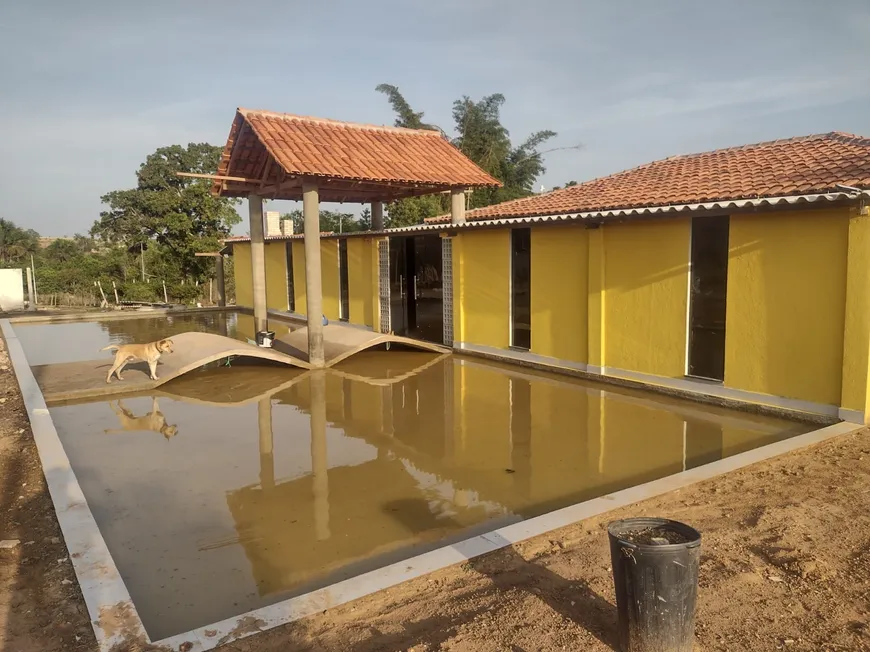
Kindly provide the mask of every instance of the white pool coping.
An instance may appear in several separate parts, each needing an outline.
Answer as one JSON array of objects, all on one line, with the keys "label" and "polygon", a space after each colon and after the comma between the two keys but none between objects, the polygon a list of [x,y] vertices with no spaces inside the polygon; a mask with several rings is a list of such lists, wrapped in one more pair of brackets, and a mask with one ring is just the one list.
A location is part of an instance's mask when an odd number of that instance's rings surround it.
[{"label": "white pool coping", "polygon": [[748,451],[689,470],[573,505],[415,556],[305,594],[157,641],[150,641],[124,582],[104,541],[61,443],[42,394],[31,371],[23,349],[8,319],[2,319],[0,325],[28,414],[50,493],[77,578],[82,591],[101,652],[124,648],[132,642],[148,642],[160,649],[176,652],[202,652],[311,615],[548,532],[787,453],[862,429],[861,425],[843,422]]}]

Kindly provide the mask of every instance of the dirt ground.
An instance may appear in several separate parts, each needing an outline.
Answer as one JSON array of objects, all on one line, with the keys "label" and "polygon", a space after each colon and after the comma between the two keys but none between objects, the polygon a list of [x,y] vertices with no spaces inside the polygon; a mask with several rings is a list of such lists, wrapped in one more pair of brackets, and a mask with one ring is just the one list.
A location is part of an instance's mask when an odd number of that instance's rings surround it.
[{"label": "dirt ground", "polygon": [[95,640],[85,605],[74,574],[47,489],[26,413],[3,341],[0,337],[0,540],[19,540],[19,544],[13,549],[0,549],[0,651],[17,652],[90,651],[95,649]]},{"label": "dirt ground", "polygon": [[[655,514],[687,522],[703,532],[703,545],[697,625],[697,650],[767,650],[870,651],[870,433],[866,430],[583,522],[300,621],[220,648],[222,652],[345,651],[511,651],[585,650],[592,652],[615,650],[615,606],[605,525],[613,518]],[[0,550],[0,652],[91,651],[95,646],[87,614],[62,543],[18,391],[4,351],[0,356],[0,424],[0,539],[19,539],[21,544],[13,550]]]}]

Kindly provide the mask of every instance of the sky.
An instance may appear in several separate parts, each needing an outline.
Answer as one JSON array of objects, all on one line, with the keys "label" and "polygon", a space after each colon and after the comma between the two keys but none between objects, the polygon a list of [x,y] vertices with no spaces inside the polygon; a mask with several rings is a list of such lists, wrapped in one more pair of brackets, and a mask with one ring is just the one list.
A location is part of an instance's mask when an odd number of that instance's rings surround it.
[{"label": "sky", "polygon": [[[86,232],[98,217],[103,193],[135,186],[135,172],[148,154],[161,146],[198,141],[224,145],[237,106],[377,124],[392,124],[394,116],[384,96],[373,89],[382,82],[398,86],[414,109],[452,133],[451,103],[466,94],[475,100],[495,92],[506,96],[502,119],[516,144],[538,129],[552,129],[559,134],[547,147],[584,147],[548,153],[538,188],[591,179],[664,157],[762,141],[838,130],[870,136],[870,0],[732,0],[716,3],[693,0],[432,0],[202,1],[30,0],[0,3],[0,216],[53,237]],[[289,211],[293,203],[275,202],[267,208]]]}]

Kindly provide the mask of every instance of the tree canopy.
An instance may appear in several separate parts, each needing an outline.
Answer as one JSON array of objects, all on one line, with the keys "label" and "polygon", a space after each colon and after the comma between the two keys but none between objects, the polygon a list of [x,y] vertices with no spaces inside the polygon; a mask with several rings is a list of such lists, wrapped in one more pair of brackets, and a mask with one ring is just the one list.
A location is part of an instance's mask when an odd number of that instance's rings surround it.
[{"label": "tree canopy", "polygon": [[[557,135],[554,131],[544,130],[533,133],[519,145],[513,145],[508,131],[501,122],[501,109],[506,100],[502,94],[493,94],[476,101],[465,95],[454,102],[452,115],[456,135],[449,140],[474,162],[504,184],[502,188],[475,189],[469,199],[469,208],[476,208],[531,195],[536,179],[545,172],[540,146]],[[388,222],[392,227],[420,223],[423,219],[449,211],[449,201],[443,194],[397,201],[387,206]],[[396,86],[381,84],[375,90],[386,95],[396,115],[395,125],[400,127],[437,130],[448,136],[443,129],[423,122],[423,112],[415,112]]]},{"label": "tree canopy", "polygon": [[[371,213],[367,207],[359,217],[349,213],[320,209],[320,228],[322,232],[343,233],[366,231],[371,229]],[[294,228],[293,232],[298,234],[303,233],[304,214],[300,208],[281,215],[281,220],[289,219],[293,221]]]},{"label": "tree canopy", "polygon": [[11,266],[28,261],[29,257],[38,250],[39,235],[36,231],[19,227],[7,219],[0,218],[0,266]]},{"label": "tree canopy", "polygon": [[194,253],[213,251],[219,248],[221,239],[229,235],[233,226],[242,220],[234,208],[235,200],[211,196],[209,180],[176,176],[177,172],[214,174],[223,148],[205,143],[191,143],[186,148],[180,145],[160,148],[148,156],[138,170],[136,188],[108,192],[101,199],[108,207],[91,228],[91,235],[109,243],[124,246],[131,252],[138,252],[155,244],[171,252],[182,276],[190,281],[204,281],[210,267],[209,259],[196,257]]}]

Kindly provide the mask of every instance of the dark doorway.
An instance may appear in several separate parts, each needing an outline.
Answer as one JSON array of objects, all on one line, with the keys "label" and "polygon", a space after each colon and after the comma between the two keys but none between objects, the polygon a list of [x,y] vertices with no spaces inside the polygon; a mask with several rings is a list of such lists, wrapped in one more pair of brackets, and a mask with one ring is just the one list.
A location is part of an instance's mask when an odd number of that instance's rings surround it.
[{"label": "dark doorway", "polygon": [[531,314],[530,291],[530,228],[520,228],[511,230],[512,249],[511,266],[511,310],[512,330],[511,345],[515,348],[527,350],[531,349]]},{"label": "dark doorway", "polygon": [[510,431],[512,479],[523,499],[531,499],[532,466],[531,461],[532,449],[531,445],[532,429],[532,394],[531,384],[528,380],[512,377],[510,381]]},{"label": "dark doorway", "polygon": [[285,249],[287,276],[288,300],[288,312],[295,312],[295,295],[294,286],[293,261],[292,242],[285,242]]},{"label": "dark doorway", "polygon": [[440,237],[435,236],[390,237],[391,330],[396,334],[439,343],[443,342],[442,256]]},{"label": "dark doorway", "polygon": [[340,300],[339,313],[340,321],[349,322],[349,300],[348,277],[348,265],[347,242],[346,238],[339,240],[339,286]]},{"label": "dark doorway", "polygon": [[700,378],[719,381],[724,381],[727,277],[729,242],[729,216],[713,216],[692,218],[689,322],[688,375]]}]

